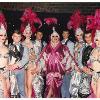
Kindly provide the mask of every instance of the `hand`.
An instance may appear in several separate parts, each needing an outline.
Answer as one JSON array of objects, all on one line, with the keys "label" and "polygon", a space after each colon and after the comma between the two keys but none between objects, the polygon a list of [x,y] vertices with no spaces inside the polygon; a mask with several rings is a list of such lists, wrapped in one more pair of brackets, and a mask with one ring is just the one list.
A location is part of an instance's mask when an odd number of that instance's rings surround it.
[{"label": "hand", "polygon": [[32,52],[29,56],[29,60],[31,60],[31,61],[36,59],[36,55],[33,53]]},{"label": "hand", "polygon": [[8,70],[12,70],[13,65],[8,65],[7,68]]},{"label": "hand", "polygon": [[75,70],[80,73],[81,73],[80,67],[79,69],[78,66],[75,66]]},{"label": "hand", "polygon": [[12,64],[14,65],[9,65],[8,67],[9,71],[10,69],[11,71],[16,69],[17,67],[18,69],[18,65],[16,64]]},{"label": "hand", "polygon": [[32,71],[31,69],[31,73],[32,75],[37,74],[40,72],[40,69],[41,68],[38,67],[34,68]]}]

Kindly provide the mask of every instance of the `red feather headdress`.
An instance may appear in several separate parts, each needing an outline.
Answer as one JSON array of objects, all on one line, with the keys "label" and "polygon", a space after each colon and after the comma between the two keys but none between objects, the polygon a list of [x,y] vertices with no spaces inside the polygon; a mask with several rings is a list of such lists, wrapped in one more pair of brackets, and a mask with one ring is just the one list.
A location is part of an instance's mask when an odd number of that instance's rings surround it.
[{"label": "red feather headdress", "polygon": [[0,14],[0,33],[8,34],[6,33],[7,27],[7,25],[5,17],[3,13],[1,11]]},{"label": "red feather headdress", "polygon": [[95,15],[94,16],[92,15],[88,15],[87,18],[87,23],[86,30],[92,30],[92,34],[93,40],[94,42],[94,38],[96,30],[100,30],[100,9],[98,9],[95,11]]},{"label": "red feather headdress", "polygon": [[92,15],[87,16],[87,24],[86,29],[88,30],[92,30],[90,29],[95,30],[93,29],[98,30],[100,30],[100,9],[98,9],[95,11],[95,15],[94,16]]},{"label": "red feather headdress", "polygon": [[[27,8],[27,10],[26,8],[21,18],[20,19],[22,22],[20,31],[23,33],[27,25],[30,24],[31,29],[32,33],[36,32],[40,27],[41,29],[42,23],[40,19],[35,12],[33,12],[31,8]],[[35,26],[35,24],[38,24],[39,26],[37,29]]]},{"label": "red feather headdress", "polygon": [[78,10],[76,10],[70,18],[70,20],[67,24],[67,28],[70,29],[74,29],[75,32],[77,28],[80,28],[80,26],[84,25],[85,21],[85,16],[81,14],[82,13]]},{"label": "red feather headdress", "polygon": [[0,27],[2,23],[3,24],[5,29],[7,30],[7,25],[5,17],[3,13],[1,11],[0,14]]},{"label": "red feather headdress", "polygon": [[45,18],[44,21],[45,21],[47,25],[56,24],[57,24],[57,19],[55,18]]}]

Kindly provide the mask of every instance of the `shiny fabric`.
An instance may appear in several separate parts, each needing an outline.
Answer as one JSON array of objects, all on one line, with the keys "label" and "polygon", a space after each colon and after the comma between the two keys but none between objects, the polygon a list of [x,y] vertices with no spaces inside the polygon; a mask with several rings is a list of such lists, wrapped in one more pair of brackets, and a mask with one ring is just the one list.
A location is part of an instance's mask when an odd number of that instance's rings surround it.
[{"label": "shiny fabric", "polygon": [[[43,90],[44,82],[41,72],[37,74],[35,73],[33,76],[32,84],[33,88],[32,93],[32,97],[37,98],[42,98],[42,94]],[[28,64],[31,63],[33,66],[33,68],[36,60],[37,59],[38,59],[40,53],[42,49],[46,44],[43,40],[42,42],[44,43],[39,42],[41,41],[36,40],[35,41],[31,41],[33,45],[33,46],[34,47],[29,49],[29,54],[33,52],[34,52],[36,56],[36,59],[34,60],[30,61],[29,59],[29,62],[26,66],[25,68],[27,69],[28,68]],[[24,42],[23,43],[25,46]]]},{"label": "shiny fabric", "polygon": [[76,64],[74,63],[68,49],[65,45],[63,45],[60,43],[58,43],[56,47],[53,48],[51,45],[51,43],[49,44],[45,47],[40,55],[40,58],[38,60],[38,65],[40,66],[41,70],[45,71],[46,79],[46,85],[45,96],[46,98],[51,87],[53,89],[53,93],[52,97],[56,97],[56,98],[58,97],[59,99],[60,95],[61,88],[62,82],[62,78],[66,69],[67,71],[70,68],[72,68],[70,67]]},{"label": "shiny fabric", "polygon": [[[94,92],[91,94],[95,96],[92,97],[96,97],[96,91],[98,87],[97,88],[97,83],[99,79],[100,81],[100,70],[99,66],[100,62],[100,54],[99,56],[100,52],[100,48],[97,47],[93,49],[91,53],[89,62],[89,64],[90,62],[93,67],[98,67],[99,71],[98,69],[98,72],[93,70],[91,66],[90,66],[92,70],[92,74],[93,72],[92,77],[91,86],[92,88],[90,89]],[[99,63],[96,65],[98,66],[96,66],[95,62]],[[98,55],[98,56],[97,57],[97,55]]]},{"label": "shiny fabric", "polygon": [[37,98],[42,98],[42,94],[43,90],[44,81],[41,75],[40,74],[36,74],[34,80],[33,78],[32,84],[34,91],[34,97]]},{"label": "shiny fabric", "polygon": [[[91,93],[90,85],[91,83],[91,75],[85,74],[87,73],[82,72],[81,77],[79,90],[78,94],[79,92],[79,97],[84,98],[88,97]],[[93,49],[91,45],[93,44],[88,45],[90,44],[85,44],[85,46],[83,50],[82,57],[82,62],[83,66],[87,66],[88,68],[88,64],[87,61],[89,60],[91,52]]]},{"label": "shiny fabric", "polygon": [[[77,98],[78,97],[78,93],[79,89],[81,82],[80,84],[81,78],[81,73],[80,73],[75,70],[74,69],[71,73],[72,78],[71,79],[70,86],[69,90],[72,98]],[[74,54],[75,60],[77,64],[77,65],[80,69],[83,68],[82,59],[82,53],[84,46],[84,42],[82,41],[80,42],[76,42],[75,47],[74,51],[75,49]]]},{"label": "shiny fabric", "polygon": [[[9,78],[9,71],[4,67],[3,66],[1,70],[1,66],[0,68],[0,74],[3,74],[6,79]],[[0,78],[0,98],[4,98],[4,93],[2,81]]]}]

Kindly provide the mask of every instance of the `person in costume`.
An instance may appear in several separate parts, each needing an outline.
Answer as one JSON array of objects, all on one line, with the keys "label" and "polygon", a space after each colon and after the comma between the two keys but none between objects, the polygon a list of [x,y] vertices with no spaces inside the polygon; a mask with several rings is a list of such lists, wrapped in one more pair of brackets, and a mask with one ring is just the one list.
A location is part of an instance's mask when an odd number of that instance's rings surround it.
[{"label": "person in costume", "polygon": [[[82,60],[82,53],[84,46],[83,36],[83,32],[81,28],[82,25],[83,27],[85,20],[84,14],[83,16],[79,10],[75,10],[77,11],[74,11],[73,15],[71,16],[69,22],[67,24],[68,29],[73,29],[75,33],[76,41],[74,49],[74,58],[77,65],[81,72],[82,67],[83,69]],[[81,73],[80,73],[75,70],[73,70],[71,74],[72,75],[70,83],[70,87],[69,90],[72,98],[77,98],[78,97],[78,93],[80,85]]]},{"label": "person in costume", "polygon": [[[27,47],[29,51],[29,61],[27,65],[26,66],[25,82],[25,86],[26,94],[28,98],[34,97],[36,98],[40,98],[42,97],[43,83],[43,79],[41,73],[38,73],[38,75],[35,71],[36,70],[35,61],[38,57],[43,47],[45,46],[44,43],[42,45],[42,41],[43,33],[39,31],[38,32],[38,28],[39,28],[41,27],[36,28],[34,24],[36,23],[40,25],[41,25],[41,21],[38,17],[36,13],[32,12],[32,9],[31,8],[27,8],[26,10],[25,8],[25,11],[22,17],[21,18],[22,23],[21,26],[21,30],[23,34],[22,34],[25,38],[24,42],[23,40],[23,45]],[[31,36],[34,34],[36,36],[36,40],[34,41],[31,40]],[[31,72],[31,70],[34,70],[34,73],[33,75]],[[26,26],[23,24],[27,23]]]},{"label": "person in costume", "polygon": [[100,98],[100,58],[99,60],[100,54],[100,30],[97,30],[94,38],[94,42],[96,43],[96,47],[92,50],[90,57],[90,64],[91,64],[90,68],[92,71],[92,80],[91,84],[93,93],[95,98]]},{"label": "person in costume", "polygon": [[[68,48],[60,42],[60,37],[58,33],[56,32],[54,26],[53,28],[53,32],[50,37],[51,39],[51,40],[45,47],[42,51],[40,55],[38,60],[36,62],[36,66],[38,66],[38,71],[44,71],[46,76],[46,85],[45,94],[44,94],[46,98],[59,98],[61,93],[59,92],[61,92],[61,88],[63,76],[65,72],[69,71],[71,69],[77,68],[72,56],[71,55]],[[73,68],[71,67],[74,66]]]},{"label": "person in costume", "polygon": [[[70,98],[70,94],[69,89],[70,85],[71,73],[65,73],[64,77],[63,78],[63,82],[61,88],[61,94],[63,98]],[[63,35],[63,40],[61,41],[62,43],[63,44],[67,46],[72,56],[74,56],[74,43],[69,40],[69,34],[70,36],[69,30],[65,30],[64,32],[63,30],[62,37]]]},{"label": "person in costume", "polygon": [[[83,67],[82,62],[82,52],[84,47],[83,34],[83,30],[82,32],[81,28],[77,28],[75,34],[76,40],[77,40],[75,44],[74,53],[74,57],[78,67],[81,69]],[[71,97],[75,98],[78,97],[78,93],[80,85],[81,75],[81,73],[79,73],[75,70],[73,70],[72,74],[71,72],[72,76],[70,83],[70,91]]]},{"label": "person in costume", "polygon": [[94,17],[93,15],[88,15],[87,18],[87,22],[86,29],[88,30],[92,30],[92,37],[93,37],[92,41],[95,45],[96,43],[96,47],[94,44],[94,49],[92,51],[90,55],[90,59],[87,61],[88,67],[86,71],[88,71],[88,73],[92,75],[91,90],[91,95],[88,97],[91,97],[100,98],[100,90],[99,86],[100,88],[99,83],[100,83],[99,74],[100,69],[99,68],[99,46],[100,40],[99,42],[100,38],[100,9],[96,9]]},{"label": "person in costume", "polygon": [[9,65],[9,51],[6,45],[4,44],[6,40],[7,36],[7,31],[6,33],[7,26],[5,18],[3,14],[3,13],[0,12],[0,98],[7,98],[11,95],[9,95],[10,93],[9,88],[10,90],[9,76],[8,63]]}]

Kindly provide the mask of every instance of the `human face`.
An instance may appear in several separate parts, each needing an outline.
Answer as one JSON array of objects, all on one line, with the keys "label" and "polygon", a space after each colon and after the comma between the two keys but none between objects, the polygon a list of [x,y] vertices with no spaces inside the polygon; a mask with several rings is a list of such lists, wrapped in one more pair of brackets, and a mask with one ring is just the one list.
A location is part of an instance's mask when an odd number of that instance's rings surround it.
[{"label": "human face", "polygon": [[78,41],[82,40],[82,38],[83,34],[78,34],[77,33],[76,38]]},{"label": "human face", "polygon": [[92,41],[92,37],[91,33],[87,33],[89,34],[85,34],[85,39],[86,43],[90,44]]},{"label": "human face", "polygon": [[31,32],[28,32],[23,34],[28,40],[31,36],[33,34]]},{"label": "human face", "polygon": [[21,35],[16,33],[13,33],[12,38],[15,43],[19,43],[21,39]]},{"label": "human face", "polygon": [[5,34],[0,33],[0,43],[4,43],[7,37],[7,35]]},{"label": "human face", "polygon": [[54,43],[58,43],[59,41],[59,36],[58,35],[54,35],[51,37],[51,41]]},{"label": "human face", "polygon": [[95,41],[97,47],[100,47],[100,39],[96,38]]},{"label": "human face", "polygon": [[37,32],[36,34],[36,38],[37,40],[41,40],[43,36],[43,33],[41,32]]},{"label": "human face", "polygon": [[69,32],[67,31],[63,31],[63,35],[62,33],[63,39],[68,39],[69,36]]}]

